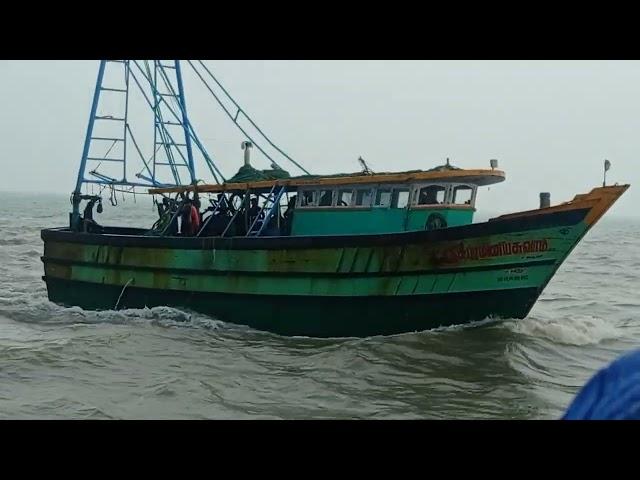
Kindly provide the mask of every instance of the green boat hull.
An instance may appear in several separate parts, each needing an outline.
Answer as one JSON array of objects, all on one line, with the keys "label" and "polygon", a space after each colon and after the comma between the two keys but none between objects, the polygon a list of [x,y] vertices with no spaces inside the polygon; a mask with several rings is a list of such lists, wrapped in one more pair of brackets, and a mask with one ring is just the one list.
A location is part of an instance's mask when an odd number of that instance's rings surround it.
[{"label": "green boat hull", "polygon": [[[539,291],[535,288],[427,295],[400,296],[342,297],[222,294],[128,287],[124,292],[118,304],[119,308],[140,308],[170,305],[174,307],[200,312],[234,323],[287,336],[338,337],[388,335],[425,330],[445,326],[463,324],[491,317],[504,318],[523,318],[538,298]],[[82,282],[48,279],[49,298],[63,300],[66,305],[80,305],[89,310],[112,310],[122,291],[121,287]]]},{"label": "green boat hull", "polygon": [[86,309],[136,308],[159,306],[171,306],[205,313],[221,320],[286,335],[332,337],[386,335],[483,320],[487,318],[525,318],[550,279],[579,241],[623,191],[622,187],[606,187],[567,205],[498,218],[489,222],[430,231],[377,235],[349,235],[302,237],[232,238],[168,238],[146,237],[136,230],[113,229],[101,235],[76,233],[63,229],[43,229],[45,277],[49,299],[59,304],[79,306]]}]

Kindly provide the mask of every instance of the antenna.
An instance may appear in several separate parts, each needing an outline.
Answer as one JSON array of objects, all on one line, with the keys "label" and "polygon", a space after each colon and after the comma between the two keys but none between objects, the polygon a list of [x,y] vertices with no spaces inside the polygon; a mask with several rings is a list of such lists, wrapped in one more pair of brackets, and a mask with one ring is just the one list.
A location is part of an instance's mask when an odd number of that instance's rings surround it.
[{"label": "antenna", "polygon": [[611,166],[611,162],[609,160],[605,159],[604,162],[604,170],[603,183],[603,187],[607,186],[606,185],[606,174],[608,170],[609,170]]}]

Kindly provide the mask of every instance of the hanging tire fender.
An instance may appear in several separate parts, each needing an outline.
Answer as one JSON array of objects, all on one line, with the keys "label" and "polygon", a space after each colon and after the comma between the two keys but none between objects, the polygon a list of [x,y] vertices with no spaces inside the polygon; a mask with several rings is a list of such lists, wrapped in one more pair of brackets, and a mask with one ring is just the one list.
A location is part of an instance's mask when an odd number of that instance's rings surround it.
[{"label": "hanging tire fender", "polygon": [[426,230],[432,230],[439,229],[447,227],[447,222],[445,217],[441,213],[434,212],[429,215],[426,222],[425,227]]}]

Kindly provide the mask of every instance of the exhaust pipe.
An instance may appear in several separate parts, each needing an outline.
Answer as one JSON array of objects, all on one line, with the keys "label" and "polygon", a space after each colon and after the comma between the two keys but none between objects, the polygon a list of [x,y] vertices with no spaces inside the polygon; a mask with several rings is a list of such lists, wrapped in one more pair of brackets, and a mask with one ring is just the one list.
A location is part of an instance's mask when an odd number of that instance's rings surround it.
[{"label": "exhaust pipe", "polygon": [[250,163],[250,150],[253,146],[251,142],[247,141],[243,141],[245,142],[242,142],[241,147],[244,151],[244,165],[247,166],[251,166]]},{"label": "exhaust pipe", "polygon": [[548,192],[543,192],[541,193],[540,194],[540,208],[546,208],[550,207],[550,193]]}]

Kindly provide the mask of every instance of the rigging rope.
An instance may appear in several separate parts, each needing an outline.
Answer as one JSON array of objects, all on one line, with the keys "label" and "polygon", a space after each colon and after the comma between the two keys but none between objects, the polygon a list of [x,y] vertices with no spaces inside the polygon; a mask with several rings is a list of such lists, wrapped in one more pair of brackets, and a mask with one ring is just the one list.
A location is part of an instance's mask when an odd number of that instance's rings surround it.
[{"label": "rigging rope", "polygon": [[[271,141],[269,137],[265,134],[245,111],[240,106],[213,74],[204,63],[202,60],[198,60],[198,62],[225,94],[229,100],[231,100],[238,110],[235,117],[232,118],[235,124],[246,134],[240,127],[237,122],[238,115],[241,113],[262,136],[267,142],[287,159],[306,174],[310,175],[310,172],[308,171],[281,149]],[[203,78],[196,69],[190,60],[187,60],[189,64],[212,94],[221,105],[227,114],[231,117],[230,112],[224,107]],[[271,157],[265,154],[269,159],[273,161]]]},{"label": "rigging rope", "polygon": [[[179,147],[183,144],[176,143],[166,125],[175,125],[163,117],[173,116],[184,131],[186,144],[192,142],[200,151],[216,182],[221,183],[228,181],[207,153],[187,116],[186,106],[176,91],[179,87],[174,87],[176,81],[180,81],[179,59],[175,61],[176,72],[175,82],[171,81],[165,68],[173,68],[155,59],[153,70],[148,60],[131,60],[125,62],[125,91],[128,99],[131,92],[129,77],[132,77],[137,88],[154,114],[155,123],[154,140],[158,137],[162,144],[153,147],[154,152],[147,161],[133,133],[125,109],[124,119],[118,119],[106,114],[96,118],[124,120],[124,162],[127,161],[127,141],[129,136],[143,165],[136,176],[155,186],[162,185],[156,178],[156,154],[164,145],[167,155],[167,162],[177,186],[182,183],[177,167],[187,166],[195,177],[192,166]],[[311,175],[306,169],[280,148],[265,134],[229,93],[202,60],[192,61],[186,61],[220,106],[246,138],[254,144],[262,154],[271,161],[272,170],[255,171],[250,173],[260,176],[278,178],[287,177],[288,173],[251,137],[239,122],[240,113],[262,138],[261,142],[269,145],[307,175]],[[87,196],[89,192],[88,182],[92,184],[91,193],[95,192],[93,184],[98,184],[100,195],[107,187],[109,191],[109,201],[114,206],[118,205],[117,193],[121,193],[123,203],[125,193],[133,194],[136,203],[135,185],[126,180],[126,162],[124,176],[122,181],[97,173],[102,161],[97,166],[89,173],[97,177],[98,181],[82,178]],[[104,139],[113,141],[104,155],[105,161],[120,139]],[[229,105],[229,100],[237,109],[234,115],[230,110],[232,106],[226,107],[220,97]],[[99,75],[100,84],[95,87],[112,90],[104,87],[101,75]],[[171,147],[175,147],[184,164],[180,161]],[[137,76],[129,62],[133,63],[139,72]],[[168,90],[164,93],[157,91],[160,86]],[[143,76],[148,85],[139,79],[139,75]],[[218,88],[214,91],[211,78]],[[146,170],[151,178],[142,175]],[[237,172],[241,176],[251,172]],[[93,102],[98,102],[97,92]],[[164,103],[166,109],[159,108]],[[196,185],[203,180],[195,180]],[[153,99],[148,95],[150,89]],[[211,79],[205,78],[205,73]],[[164,98],[171,97],[173,101]],[[100,67],[104,69],[104,62]]]}]

